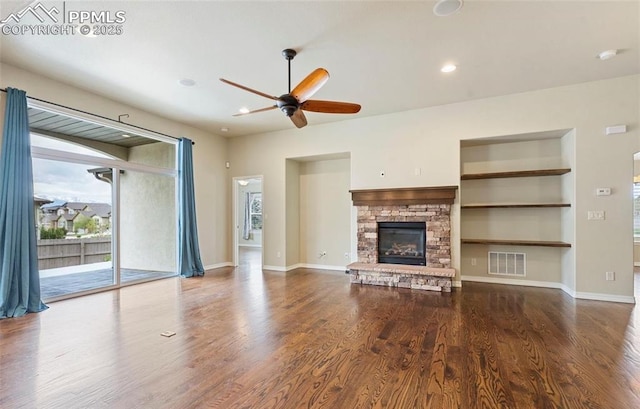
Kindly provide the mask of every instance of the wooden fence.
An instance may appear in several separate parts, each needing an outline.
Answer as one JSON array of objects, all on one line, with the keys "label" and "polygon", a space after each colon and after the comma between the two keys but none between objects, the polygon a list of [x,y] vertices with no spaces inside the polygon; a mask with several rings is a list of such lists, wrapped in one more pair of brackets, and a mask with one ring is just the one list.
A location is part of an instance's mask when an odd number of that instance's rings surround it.
[{"label": "wooden fence", "polygon": [[40,270],[80,265],[107,261],[111,260],[111,237],[102,237],[71,239],[37,240],[38,257],[38,264]]}]

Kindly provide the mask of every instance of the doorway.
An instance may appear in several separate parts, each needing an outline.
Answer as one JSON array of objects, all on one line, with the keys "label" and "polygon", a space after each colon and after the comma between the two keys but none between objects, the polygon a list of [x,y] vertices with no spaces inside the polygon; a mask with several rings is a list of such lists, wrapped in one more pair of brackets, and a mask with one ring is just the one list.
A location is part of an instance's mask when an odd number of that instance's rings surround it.
[{"label": "doorway", "polygon": [[245,177],[233,177],[234,195],[234,219],[235,223],[234,236],[234,266],[239,266],[249,270],[262,271],[263,261],[263,240],[264,236],[263,231],[263,180],[262,176],[249,176]]}]

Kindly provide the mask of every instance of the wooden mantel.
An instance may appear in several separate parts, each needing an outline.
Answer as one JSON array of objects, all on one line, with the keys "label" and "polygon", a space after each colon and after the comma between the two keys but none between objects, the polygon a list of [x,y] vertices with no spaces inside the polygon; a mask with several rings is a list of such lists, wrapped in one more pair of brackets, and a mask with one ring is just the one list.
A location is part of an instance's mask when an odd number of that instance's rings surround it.
[{"label": "wooden mantel", "polygon": [[438,204],[453,204],[458,186],[441,186],[437,187],[423,187],[401,188],[374,189],[360,190],[350,190],[354,206],[373,206],[396,205]]}]

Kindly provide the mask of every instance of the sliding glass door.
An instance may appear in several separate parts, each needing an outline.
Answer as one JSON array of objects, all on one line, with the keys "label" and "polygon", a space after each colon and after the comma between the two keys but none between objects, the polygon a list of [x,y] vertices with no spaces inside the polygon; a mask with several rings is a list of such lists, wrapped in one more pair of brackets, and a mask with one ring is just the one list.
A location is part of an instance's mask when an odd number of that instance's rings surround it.
[{"label": "sliding glass door", "polygon": [[177,228],[176,193],[175,146],[169,143],[153,141],[142,146],[128,148],[127,162],[59,139],[32,134],[32,143],[36,216],[35,224],[38,232],[38,252],[42,297],[49,301],[139,282],[176,275],[176,232]]}]

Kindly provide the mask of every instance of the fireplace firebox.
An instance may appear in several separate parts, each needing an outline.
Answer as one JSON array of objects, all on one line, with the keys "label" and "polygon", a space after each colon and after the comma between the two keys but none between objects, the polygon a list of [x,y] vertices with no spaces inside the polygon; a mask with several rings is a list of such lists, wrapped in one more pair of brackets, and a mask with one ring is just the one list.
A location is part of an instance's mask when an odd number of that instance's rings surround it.
[{"label": "fireplace firebox", "polygon": [[414,265],[426,265],[425,247],[426,241],[426,222],[378,222],[378,263]]}]

